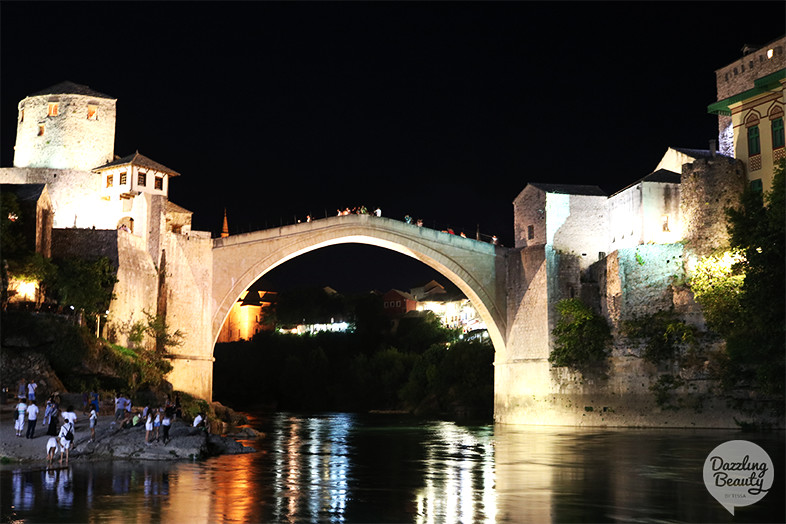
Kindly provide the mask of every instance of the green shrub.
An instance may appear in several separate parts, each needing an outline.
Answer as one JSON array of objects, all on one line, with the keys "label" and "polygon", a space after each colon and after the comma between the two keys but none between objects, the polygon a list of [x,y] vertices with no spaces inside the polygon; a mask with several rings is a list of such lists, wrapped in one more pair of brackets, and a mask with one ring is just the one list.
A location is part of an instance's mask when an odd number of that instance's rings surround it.
[{"label": "green shrub", "polygon": [[565,367],[584,372],[604,366],[610,351],[610,345],[612,338],[610,328],[605,318],[596,314],[585,304],[576,298],[560,300],[556,306],[559,314],[559,318],[552,332],[554,339],[554,346],[549,357],[549,362],[556,367]]},{"label": "green shrub", "polygon": [[623,322],[621,331],[628,339],[641,342],[645,345],[641,356],[649,362],[656,364],[668,361],[679,360],[681,356],[681,349],[689,345],[694,345],[696,341],[696,334],[695,329],[680,320],[674,311],[672,309],[659,311],[651,315],[637,317]]}]

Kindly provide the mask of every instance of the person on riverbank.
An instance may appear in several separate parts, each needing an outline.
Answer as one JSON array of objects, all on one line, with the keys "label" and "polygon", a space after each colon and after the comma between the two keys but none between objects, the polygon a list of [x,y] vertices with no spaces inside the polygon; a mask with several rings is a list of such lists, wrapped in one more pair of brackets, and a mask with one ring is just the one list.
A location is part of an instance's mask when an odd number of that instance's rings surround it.
[{"label": "person on riverbank", "polygon": [[145,445],[151,445],[150,436],[151,432],[153,432],[153,413],[149,409],[147,415],[145,419],[145,431],[146,429],[145,438]]},{"label": "person on riverbank", "polygon": [[52,412],[54,401],[54,396],[50,395],[45,404],[45,407],[43,421],[44,426],[48,426],[51,420]]},{"label": "person on riverbank", "polygon": [[91,434],[89,442],[95,442],[95,429],[97,422],[97,413],[95,409],[91,409],[89,417],[89,422],[90,434]]},{"label": "person on riverbank", "polygon": [[161,414],[159,408],[155,408],[154,411],[153,425],[154,441],[159,441],[159,435],[161,423]]},{"label": "person on riverbank", "polygon": [[28,395],[27,396],[29,401],[35,401],[35,392],[38,386],[34,379],[31,382],[27,384]]},{"label": "person on riverbank", "polygon": [[65,450],[66,461],[66,465],[68,465],[69,455],[69,451],[72,443],[75,438],[74,431],[74,424],[68,420],[61,426],[58,438],[61,447],[60,452],[60,463],[62,466],[63,453]]},{"label": "person on riverbank", "polygon": [[16,406],[15,428],[17,437],[21,437],[24,429],[25,419],[27,409],[27,405],[22,398]]},{"label": "person on riverbank", "polygon": [[71,429],[73,433],[75,439],[75,425],[77,418],[77,416],[72,405],[69,405],[66,410],[61,415],[64,422],[63,426],[67,423],[71,423]]},{"label": "person on riverbank", "polygon": [[50,417],[48,422],[48,426],[47,435],[52,436],[57,436],[58,432],[57,427],[58,422],[60,413],[59,404],[59,399],[53,394],[50,398],[52,402],[51,407]]},{"label": "person on riverbank", "polygon": [[26,398],[27,389],[26,384],[26,380],[23,378],[21,378],[18,383],[18,387],[17,398],[21,400],[25,400]]},{"label": "person on riverbank", "polygon": [[122,393],[119,397],[115,397],[115,416],[114,418],[116,422],[122,419],[125,415],[126,403],[126,399]]},{"label": "person on riverbank", "polygon": [[35,429],[37,421],[37,417],[39,413],[39,409],[35,402],[36,401],[28,401],[28,405],[26,410],[27,416],[27,423],[26,438],[30,439],[34,438]]},{"label": "person on riverbank", "polygon": [[47,442],[46,447],[47,461],[47,465],[51,466],[58,451],[60,451],[60,446],[57,437],[50,437]]},{"label": "person on riverbank", "polygon": [[98,391],[94,390],[92,391],[91,392],[91,403],[93,408],[96,412],[96,413],[100,412],[99,396]]},{"label": "person on riverbank", "polygon": [[164,411],[164,415],[161,421],[161,425],[163,429],[163,441],[165,445],[169,442],[169,432],[171,424],[172,414],[172,410],[168,408]]}]

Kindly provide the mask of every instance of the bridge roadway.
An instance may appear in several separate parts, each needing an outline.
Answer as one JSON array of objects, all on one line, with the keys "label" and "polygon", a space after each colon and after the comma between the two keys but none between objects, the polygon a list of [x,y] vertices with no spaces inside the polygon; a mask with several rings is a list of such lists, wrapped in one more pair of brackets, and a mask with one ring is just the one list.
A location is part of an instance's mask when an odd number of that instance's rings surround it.
[{"label": "bridge roadway", "polygon": [[334,217],[214,239],[213,244],[212,331],[214,344],[232,306],[246,289],[267,272],[295,257],[323,247],[346,243],[358,243],[382,247],[414,258],[433,268],[453,282],[470,300],[487,326],[497,354],[504,354],[506,334],[506,248],[491,244],[387,218],[370,215],[349,215]]}]

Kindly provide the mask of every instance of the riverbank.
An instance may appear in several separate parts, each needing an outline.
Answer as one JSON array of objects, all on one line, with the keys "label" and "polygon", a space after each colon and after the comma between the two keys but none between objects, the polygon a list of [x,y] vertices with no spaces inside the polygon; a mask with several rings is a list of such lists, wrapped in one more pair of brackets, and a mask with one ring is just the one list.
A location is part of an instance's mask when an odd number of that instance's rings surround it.
[{"label": "riverbank", "polygon": [[[182,420],[174,420],[169,433],[170,440],[165,445],[160,438],[157,442],[145,443],[145,425],[124,429],[113,423],[113,416],[99,416],[95,441],[91,442],[88,417],[77,412],[78,416],[75,426],[75,438],[69,454],[69,463],[97,460],[115,459],[150,460],[178,460],[202,458],[215,455],[248,453],[255,452],[254,448],[242,444],[235,439],[258,439],[260,434],[249,428],[243,428],[236,433],[225,436],[209,434],[201,429],[194,428]],[[0,459],[4,462],[27,462],[46,463],[46,445],[49,437],[40,415],[33,439],[15,436],[13,406],[3,405],[0,409]]]}]

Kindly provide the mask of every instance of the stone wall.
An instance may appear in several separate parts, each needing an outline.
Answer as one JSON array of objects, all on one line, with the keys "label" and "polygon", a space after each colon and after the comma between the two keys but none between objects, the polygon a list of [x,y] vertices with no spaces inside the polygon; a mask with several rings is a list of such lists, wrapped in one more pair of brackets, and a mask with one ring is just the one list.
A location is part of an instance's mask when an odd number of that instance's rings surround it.
[{"label": "stone wall", "polygon": [[[537,245],[542,245],[546,243],[546,196],[545,192],[529,184],[516,198],[513,203],[514,207],[514,247],[521,248]],[[529,227],[532,228],[533,238],[529,238]]]},{"label": "stone wall", "polygon": [[[786,49],[786,37],[782,37],[762,47],[719,69],[716,72],[717,100],[723,100],[754,87],[755,80],[783,68]],[[772,58],[767,57],[768,48],[773,50]]]},{"label": "stone wall", "polygon": [[95,197],[101,190],[100,184],[102,177],[92,172],[66,169],[62,170],[42,168],[0,168],[0,183],[31,184],[47,184],[54,214],[53,223],[55,228],[70,228],[75,227],[84,228],[109,229],[116,227],[116,215],[114,203]]},{"label": "stone wall", "polygon": [[[14,167],[32,167],[88,171],[109,162],[113,159],[116,115],[116,100],[72,94],[51,94],[47,95],[27,97],[19,103],[20,113],[18,119],[14,160]],[[57,116],[48,116],[48,107],[51,102],[58,103]],[[88,105],[96,107],[95,119],[88,119]]]},{"label": "stone wall", "polygon": [[209,233],[191,231],[189,235],[167,232],[161,238],[163,250],[166,254],[165,283],[167,322],[174,328],[180,329],[184,334],[182,347],[169,348],[173,369],[168,378],[176,388],[208,400],[212,400],[212,387],[213,341],[211,309],[212,277],[212,242]]},{"label": "stone wall", "polygon": [[553,245],[554,249],[560,252],[576,256],[582,268],[586,268],[599,259],[599,253],[607,251],[608,220],[607,207],[607,196],[569,195],[548,193],[546,203],[547,225],[547,242]]},{"label": "stone wall", "polygon": [[541,245],[522,249],[511,250],[508,255],[507,295],[508,329],[506,340],[507,354],[503,355],[498,350],[495,359],[499,364],[511,360],[534,358],[547,358],[549,351],[549,338],[546,275],[546,263],[545,246]]},{"label": "stone wall", "polygon": [[692,163],[684,165],[681,180],[681,198],[680,209],[682,225],[682,239],[686,242],[691,253],[696,256],[705,256],[728,246],[727,222],[725,213],[726,209],[739,206],[741,195],[747,184],[747,180],[743,164],[738,160],[718,156],[710,159],[699,159]]}]

